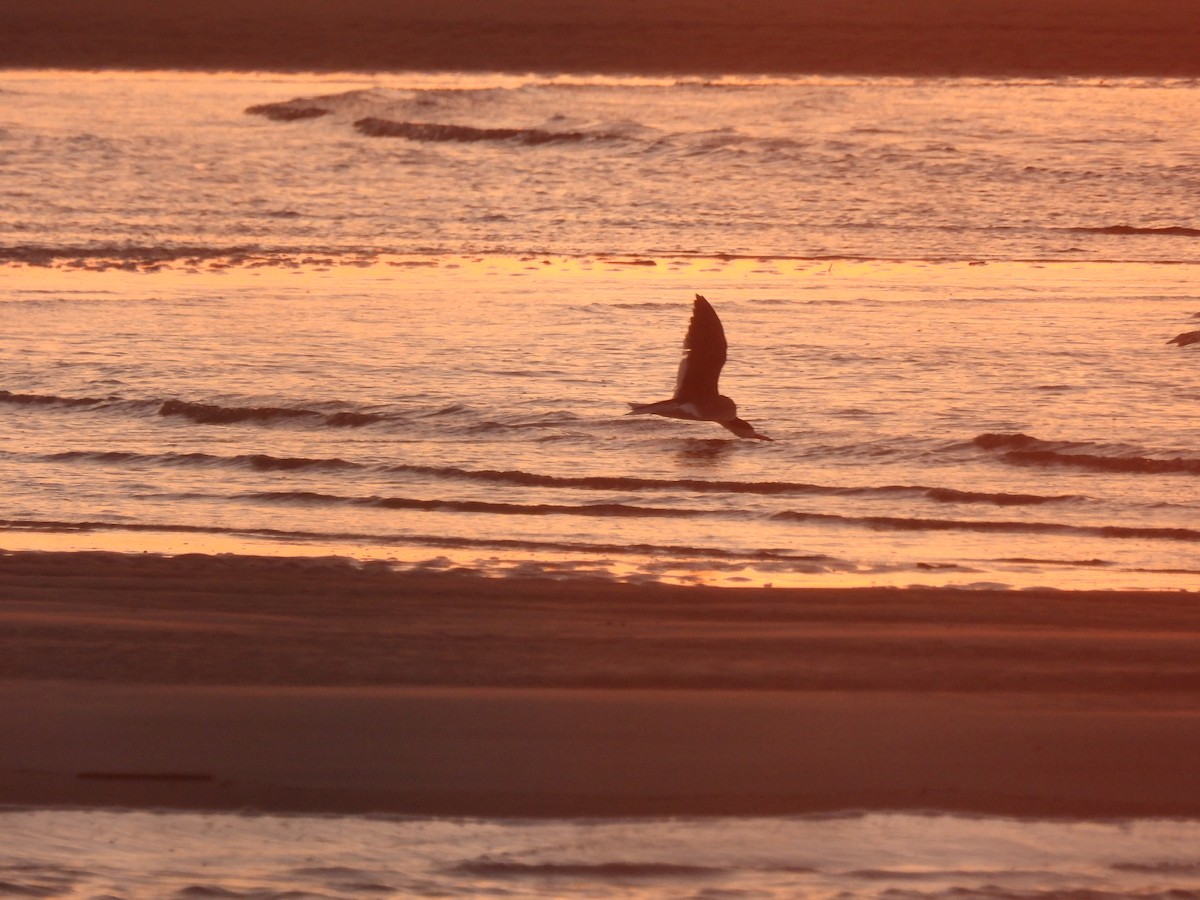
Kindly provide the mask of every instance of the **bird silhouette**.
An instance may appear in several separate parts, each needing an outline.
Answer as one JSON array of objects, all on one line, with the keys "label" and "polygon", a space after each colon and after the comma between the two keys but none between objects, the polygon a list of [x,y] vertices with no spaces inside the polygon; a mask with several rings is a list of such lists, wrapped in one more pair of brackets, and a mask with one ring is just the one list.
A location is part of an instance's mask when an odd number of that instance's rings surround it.
[{"label": "bird silhouette", "polygon": [[718,380],[727,357],[727,342],[721,322],[714,309],[703,296],[696,294],[691,318],[684,342],[674,395],[670,399],[648,404],[631,404],[629,415],[656,415],[687,420],[716,422],[740,437],[769,441],[773,439],[757,432],[751,424],[737,416],[737,406],[732,399],[719,393]]}]

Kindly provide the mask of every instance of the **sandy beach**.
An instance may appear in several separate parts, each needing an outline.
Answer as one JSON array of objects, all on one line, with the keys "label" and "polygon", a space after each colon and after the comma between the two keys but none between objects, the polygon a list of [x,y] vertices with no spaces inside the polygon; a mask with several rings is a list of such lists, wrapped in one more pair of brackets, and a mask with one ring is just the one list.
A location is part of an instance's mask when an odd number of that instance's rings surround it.
[{"label": "sandy beach", "polygon": [[0,67],[24,67],[337,71],[456,70],[534,72],[752,73],[826,73],[886,75],[1083,76],[1157,75],[1193,77],[1200,73],[1195,46],[1200,27],[1200,7],[1186,0],[1059,0],[1050,4],[1021,0],[838,0],[726,2],[722,0],[643,0],[600,3],[516,0],[507,3],[355,0],[331,4],[315,0],[259,0],[251,4],[221,0],[169,6],[147,0],[118,0],[100,5],[80,0],[52,0],[36,4],[9,3],[0,8]]},{"label": "sandy beach", "polygon": [[397,573],[338,560],[20,552],[0,556],[0,717],[7,725],[0,757],[0,803],[486,815],[766,814],[854,809],[945,810],[1036,816],[1200,815],[1200,611],[1193,594],[922,589],[718,589]]}]

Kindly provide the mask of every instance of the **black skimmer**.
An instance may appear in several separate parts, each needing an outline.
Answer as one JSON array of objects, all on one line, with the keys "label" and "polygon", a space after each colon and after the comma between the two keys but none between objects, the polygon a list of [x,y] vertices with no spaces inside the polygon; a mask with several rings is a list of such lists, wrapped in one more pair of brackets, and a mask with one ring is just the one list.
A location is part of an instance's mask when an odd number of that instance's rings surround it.
[{"label": "black skimmer", "polygon": [[649,404],[631,404],[630,415],[648,414],[688,420],[716,422],[740,437],[770,441],[774,439],[758,433],[751,424],[738,417],[736,405],[732,399],[719,393],[718,380],[727,356],[727,343],[721,322],[713,308],[703,296],[696,294],[692,316],[684,342],[674,395],[671,399]]}]

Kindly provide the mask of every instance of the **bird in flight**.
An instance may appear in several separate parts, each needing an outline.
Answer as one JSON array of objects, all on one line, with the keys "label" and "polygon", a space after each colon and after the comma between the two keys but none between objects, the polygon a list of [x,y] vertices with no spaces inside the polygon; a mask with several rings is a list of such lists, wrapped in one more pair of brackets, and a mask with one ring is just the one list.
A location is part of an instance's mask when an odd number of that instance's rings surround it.
[{"label": "bird in flight", "polygon": [[686,335],[674,393],[671,399],[647,404],[631,404],[629,415],[649,414],[688,420],[716,422],[740,437],[769,441],[774,440],[757,432],[752,425],[737,416],[737,407],[733,400],[719,393],[718,380],[727,356],[727,343],[721,322],[713,308],[703,296],[696,294],[691,320]]}]

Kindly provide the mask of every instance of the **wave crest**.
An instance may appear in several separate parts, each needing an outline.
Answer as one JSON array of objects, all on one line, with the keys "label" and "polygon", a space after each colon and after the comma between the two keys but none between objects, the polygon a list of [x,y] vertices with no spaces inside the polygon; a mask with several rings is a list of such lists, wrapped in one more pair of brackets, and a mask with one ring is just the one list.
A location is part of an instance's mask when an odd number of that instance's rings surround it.
[{"label": "wave crest", "polygon": [[1080,233],[1115,235],[1154,235],[1200,237],[1200,229],[1182,226],[1144,227],[1124,225],[1113,225],[1109,226],[1089,227],[1082,227],[1071,230]]},{"label": "wave crest", "polygon": [[1003,434],[988,433],[977,436],[971,443],[985,450],[996,451],[1002,460],[1011,464],[1029,466],[1067,466],[1100,472],[1131,474],[1181,474],[1200,475],[1200,459],[1187,457],[1159,458],[1136,455],[1108,455],[1085,451],[1096,446],[1085,442],[1049,442],[1023,433]]},{"label": "wave crest", "polygon": [[565,504],[527,504],[487,501],[441,499],[420,499],[400,497],[348,497],[308,491],[273,491],[251,493],[248,498],[262,501],[355,506],[381,509],[495,514],[504,515],[566,515],[600,517],[652,518],[690,518],[711,514],[702,511],[656,507],[644,507],[618,503],[603,503],[579,505]]},{"label": "wave crest", "polygon": [[246,108],[244,112],[251,115],[259,115],[274,121],[292,121],[316,118],[331,114],[331,110],[319,106],[293,101],[259,104]]},{"label": "wave crest", "polygon": [[471,143],[485,141],[508,141],[531,146],[555,143],[574,143],[603,136],[574,131],[552,131],[534,128],[485,128],[463,125],[414,122],[399,122],[376,117],[367,117],[356,120],[353,124],[355,129],[362,134],[372,137],[397,137],[415,141]]},{"label": "wave crest", "polygon": [[21,406],[53,406],[70,408],[75,407],[95,407],[105,404],[111,399],[82,397],[78,398],[63,397],[54,395],[26,394],[14,393],[7,390],[0,390],[0,402]]},{"label": "wave crest", "polygon": [[269,424],[298,420],[306,420],[334,427],[359,427],[385,420],[387,416],[372,413],[348,412],[327,413],[304,408],[266,406],[262,407],[231,407],[172,399],[161,402],[158,412],[163,417],[176,416],[185,418],[198,424],[233,424],[244,423]]},{"label": "wave crest", "polygon": [[1077,502],[1086,499],[1078,495],[1044,495],[998,492],[968,491],[944,487],[892,485],[847,487],[799,482],[760,482],[591,475],[565,476],[514,470],[471,469],[411,463],[379,464],[356,462],[339,458],[279,457],[266,454],[216,455],[198,452],[184,453],[139,454],[121,451],[67,451],[49,456],[53,461],[211,466],[247,467],[260,471],[339,469],[373,470],[393,475],[413,475],[448,481],[461,481],[520,487],[624,493],[630,492],[685,491],[694,493],[769,496],[828,496],[896,499],[923,499],[938,503],[1014,506]]},{"label": "wave crest", "polygon": [[1072,535],[1119,539],[1152,539],[1194,542],[1200,541],[1200,530],[1180,527],[1148,527],[1101,525],[1075,525],[1053,522],[1036,522],[938,519],[880,516],[847,516],[836,514],[787,510],[772,514],[771,519],[819,524],[824,523],[843,524],[892,531],[959,531],[991,533]]},{"label": "wave crest", "polygon": [[409,534],[390,536],[361,532],[328,532],[164,523],[121,523],[93,520],[73,521],[27,519],[0,519],[0,529],[52,533],[109,532],[204,534],[263,537],[279,540],[369,541],[383,546],[401,546],[414,545],[456,549],[480,549],[487,548],[508,550],[667,557],[675,559],[709,559],[784,563],[806,567],[803,571],[821,572],[844,568],[848,563],[823,554],[792,553],[778,550],[733,550],[721,547],[641,543],[626,544],[527,538],[484,538],[437,534]]},{"label": "wave crest", "polygon": [[726,869],[701,865],[645,862],[557,863],[527,863],[508,860],[486,858],[458,863],[451,871],[462,874],[479,877],[520,877],[543,878],[602,879],[690,878],[719,876],[728,873]]},{"label": "wave crest", "polygon": [[351,462],[338,458],[277,457],[265,454],[247,454],[225,457],[201,452],[179,453],[147,454],[126,451],[65,451],[47,456],[51,461],[70,462],[78,461],[122,464],[126,463],[174,466],[227,467],[246,467],[258,471],[330,470],[362,468],[361,464]]}]

